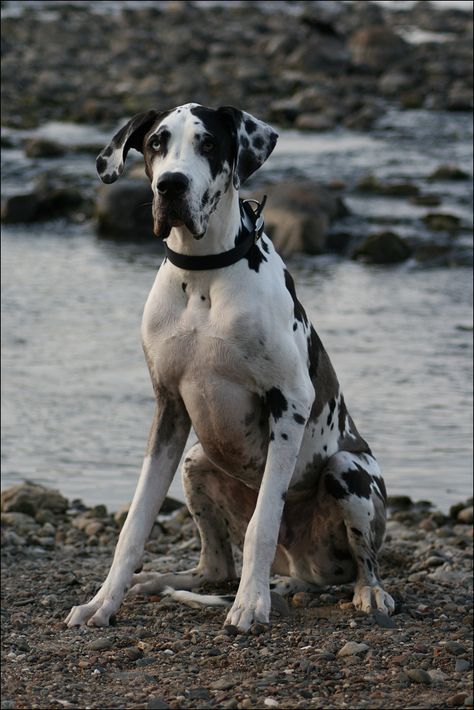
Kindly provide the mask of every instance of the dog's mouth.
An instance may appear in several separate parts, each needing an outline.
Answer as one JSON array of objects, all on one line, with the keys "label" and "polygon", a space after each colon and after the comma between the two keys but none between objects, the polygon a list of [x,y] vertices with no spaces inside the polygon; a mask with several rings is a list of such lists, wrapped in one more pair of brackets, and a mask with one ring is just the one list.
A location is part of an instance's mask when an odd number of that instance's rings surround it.
[{"label": "dog's mouth", "polygon": [[185,212],[185,210],[179,210],[173,207],[154,206],[153,210],[154,226],[153,231],[156,236],[163,240],[169,236],[172,228],[177,228],[186,227],[187,229],[195,239],[200,239],[203,235],[193,220]]}]

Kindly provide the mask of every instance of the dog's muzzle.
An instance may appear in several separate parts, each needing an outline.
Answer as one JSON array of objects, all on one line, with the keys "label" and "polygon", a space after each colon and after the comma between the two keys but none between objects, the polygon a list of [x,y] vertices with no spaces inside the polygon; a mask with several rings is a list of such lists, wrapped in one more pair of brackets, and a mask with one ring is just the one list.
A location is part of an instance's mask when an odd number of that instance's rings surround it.
[{"label": "dog's muzzle", "polygon": [[172,227],[186,226],[193,234],[196,230],[194,223],[189,214],[187,199],[190,185],[190,180],[183,173],[177,172],[165,172],[159,179],[156,186],[157,191],[153,205],[154,227],[154,231],[155,235],[163,239],[168,237]]}]

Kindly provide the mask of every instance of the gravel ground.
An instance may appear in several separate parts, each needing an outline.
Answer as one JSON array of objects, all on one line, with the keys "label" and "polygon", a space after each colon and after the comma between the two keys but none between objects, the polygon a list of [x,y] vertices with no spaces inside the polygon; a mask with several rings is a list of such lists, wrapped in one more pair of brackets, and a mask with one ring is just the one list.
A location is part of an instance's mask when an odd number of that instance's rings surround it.
[{"label": "gravel ground", "polygon": [[[77,501],[61,512],[9,504],[2,500],[2,522],[2,648],[3,694],[1,708],[330,708],[435,708],[472,706],[472,501],[453,508],[450,516],[399,499],[389,522],[387,540],[380,561],[386,587],[398,602],[392,621],[382,616],[368,617],[352,609],[350,586],[326,588],[320,594],[297,594],[287,599],[288,610],[272,614],[270,625],[255,628],[243,636],[222,629],[225,613],[222,609],[192,609],[159,597],[135,597],[124,602],[111,628],[66,628],[63,621],[71,606],[88,600],[108,572],[115,540],[125,513],[109,515],[103,505],[88,510]],[[147,547],[144,569],[184,569],[197,560],[200,546],[186,508],[182,507],[158,519]]]}]

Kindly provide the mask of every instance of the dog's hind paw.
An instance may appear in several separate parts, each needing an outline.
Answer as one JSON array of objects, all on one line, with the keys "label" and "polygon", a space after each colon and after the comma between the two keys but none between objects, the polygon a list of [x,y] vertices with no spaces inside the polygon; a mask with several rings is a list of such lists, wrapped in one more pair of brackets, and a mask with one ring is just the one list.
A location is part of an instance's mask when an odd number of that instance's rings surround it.
[{"label": "dog's hind paw", "polygon": [[390,615],[395,610],[395,603],[392,597],[380,586],[376,585],[372,586],[366,585],[362,585],[355,588],[354,595],[352,602],[354,606],[357,610],[362,611],[369,614],[376,609],[386,614]]}]

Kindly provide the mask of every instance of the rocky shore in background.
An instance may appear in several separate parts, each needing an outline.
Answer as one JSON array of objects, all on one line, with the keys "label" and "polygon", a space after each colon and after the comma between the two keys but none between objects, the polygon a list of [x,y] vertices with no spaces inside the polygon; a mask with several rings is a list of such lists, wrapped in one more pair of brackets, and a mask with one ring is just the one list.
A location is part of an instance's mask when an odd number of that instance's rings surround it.
[{"label": "rocky shore in background", "polygon": [[[392,100],[402,107],[466,111],[472,110],[472,14],[450,6],[434,11],[429,2],[418,2],[408,9],[401,4],[387,9],[370,2],[281,2],[208,5],[204,3],[174,2],[135,5],[87,3],[30,3],[18,13],[6,2],[2,29],[2,120],[5,125],[28,129],[48,120],[109,124],[149,106],[168,108],[197,96],[203,105],[245,105],[248,111],[281,126],[324,131],[339,124],[366,131]],[[416,42],[410,41],[416,29]]]},{"label": "rocky shore in background", "polygon": [[[244,636],[222,628],[225,613],[220,609],[192,609],[159,597],[136,597],[124,602],[112,627],[66,629],[63,621],[72,605],[84,602],[94,594],[108,571],[116,539],[127,512],[109,513],[105,505],[87,507],[79,500],[69,501],[57,491],[31,484],[22,484],[2,492],[2,557],[3,695],[1,708],[280,708],[382,708],[472,707],[472,557],[473,517],[472,500],[452,507],[448,515],[436,510],[426,501],[414,503],[407,497],[391,497],[387,539],[381,557],[381,574],[397,605],[393,617],[359,614],[351,607],[351,586],[327,587],[317,594],[299,593],[282,600],[268,627],[261,625]],[[163,571],[189,568],[197,561],[200,542],[187,508],[168,498],[146,546],[144,568]],[[233,592],[232,584],[219,591]]]},{"label": "rocky shore in background", "polygon": [[[370,2],[272,2],[248,3],[208,6],[204,3],[181,2],[128,6],[100,3],[33,3],[24,8],[5,2],[2,24],[2,117],[5,160],[13,162],[6,171],[5,184],[11,175],[21,188],[7,191],[2,202],[2,223],[25,224],[59,218],[71,223],[93,220],[99,236],[121,240],[151,239],[151,191],[139,165],[115,185],[99,188],[92,178],[94,159],[106,141],[76,142],[35,133],[37,127],[55,120],[101,128],[108,141],[118,122],[150,106],[167,108],[193,99],[212,106],[230,104],[240,106],[279,127],[322,133],[335,130],[372,131],[389,110],[421,109],[425,111],[472,112],[472,14],[450,7],[434,11],[427,2],[385,8]],[[378,264],[400,263],[412,259],[420,266],[472,265],[472,223],[452,211],[453,185],[458,190],[463,215],[472,189],[472,175],[454,162],[431,168],[422,179],[385,180],[369,172],[349,183],[335,179],[329,183],[292,177],[290,166],[282,187],[262,183],[259,174],[247,188],[258,197],[269,194],[265,229],[282,255],[331,253]],[[363,226],[347,205],[350,199],[386,200],[386,217]],[[397,228],[400,200],[404,211],[414,208],[411,230]]]}]

